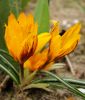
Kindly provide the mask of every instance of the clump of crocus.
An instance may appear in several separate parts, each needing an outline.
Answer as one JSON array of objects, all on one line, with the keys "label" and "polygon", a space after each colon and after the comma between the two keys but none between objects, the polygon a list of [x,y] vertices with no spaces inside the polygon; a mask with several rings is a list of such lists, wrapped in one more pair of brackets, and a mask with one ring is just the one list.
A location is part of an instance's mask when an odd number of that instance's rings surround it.
[{"label": "clump of crocus", "polygon": [[[20,64],[20,70],[15,69],[15,66],[11,66],[13,65],[6,59],[2,56],[0,57],[3,59],[2,62],[6,64],[3,65],[7,65],[6,69],[1,65],[0,66],[0,67],[4,69],[16,83],[20,85],[20,87],[24,90],[26,89],[35,87],[36,88],[41,88],[46,90],[47,87],[52,84],[49,83],[49,81],[46,83],[42,83],[44,82],[42,79],[40,83],[39,81],[41,80],[36,81],[36,78],[33,80],[37,73],[38,72],[44,73],[54,78],[58,81],[62,83],[70,89],[77,92],[78,94],[79,92],[81,96],[82,94],[77,89],[73,87],[57,76],[45,70],[49,70],[51,66],[55,63],[55,60],[57,60],[63,57],[73,51],[76,47],[80,38],[80,34],[79,34],[81,26],[80,23],[78,23],[74,25],[64,32],[64,33],[62,36],[60,33],[59,23],[54,23],[54,24],[50,32],[39,33],[41,34],[39,36],[38,33],[38,24],[34,22],[34,19],[32,15],[30,14],[26,16],[24,13],[21,13],[17,20],[13,14],[10,14],[9,18],[8,19],[8,24],[6,25],[5,34],[5,40],[8,50],[10,54],[14,59],[16,61]],[[53,80],[50,79],[50,82],[53,82]],[[44,71],[44,72],[40,70],[43,69]],[[54,84],[56,82],[54,79]],[[8,70],[7,68],[8,66],[9,68]],[[6,61],[3,61],[4,59]]]},{"label": "clump of crocus", "polygon": [[23,64],[27,59],[33,55],[38,48],[38,46],[37,48],[39,42],[42,42],[39,40],[44,38],[44,42],[39,48],[43,49],[41,48],[48,42],[50,38],[50,34],[48,33],[42,33],[42,34],[38,36],[37,32],[38,28],[38,27],[37,23],[35,23],[32,15],[30,14],[26,16],[24,13],[21,13],[18,18],[17,21],[14,15],[12,14],[11,13],[8,19],[8,25],[6,25],[5,35],[5,39],[7,47],[9,51],[9,52],[13,58],[21,64],[23,65]]},{"label": "clump of crocus", "polygon": [[[23,13],[21,13],[18,18],[17,21],[13,14],[10,15],[8,19],[8,25],[6,25],[5,38],[6,44],[9,51],[9,52],[13,58],[21,64],[24,64],[23,68],[27,68],[32,71],[42,69],[47,69],[53,64],[55,60],[59,59],[73,51],[77,45],[80,38],[80,34],[79,33],[81,25],[78,23],[74,25],[65,32],[62,36],[58,33],[60,33],[59,26],[59,24],[57,23],[55,24],[49,33],[41,33],[39,36],[37,33],[38,27],[37,23],[35,23],[32,15],[27,15],[27,16]],[[48,42],[48,46],[44,46],[47,44]]]},{"label": "clump of crocus", "polygon": [[[80,34],[79,34],[81,26],[79,23],[78,23],[74,25],[70,28],[61,36],[59,33],[60,33],[59,29],[59,25],[57,22],[53,27],[50,33],[49,33],[51,36],[48,47],[43,49],[44,50],[39,50],[39,52],[34,53],[24,64],[24,66],[29,68],[30,70],[35,71],[33,70],[43,69],[48,70],[50,67],[55,61],[56,60],[57,60],[68,54],[73,51],[76,47],[80,38]],[[42,41],[42,38],[40,41],[39,39],[38,47],[39,47],[43,44],[45,40],[44,41],[44,36]]]}]

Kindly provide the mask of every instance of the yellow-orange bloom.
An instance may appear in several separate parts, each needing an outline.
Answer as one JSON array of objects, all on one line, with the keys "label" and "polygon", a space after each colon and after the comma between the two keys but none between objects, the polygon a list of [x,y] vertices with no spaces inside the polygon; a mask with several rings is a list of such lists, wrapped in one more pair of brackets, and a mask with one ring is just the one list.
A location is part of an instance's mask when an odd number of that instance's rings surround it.
[{"label": "yellow-orange bloom", "polygon": [[[36,53],[39,49],[42,49],[45,44],[50,40],[50,34],[46,33],[43,34],[39,36],[37,36],[38,25],[35,22],[34,24],[34,19],[32,15],[30,14],[26,16],[24,13],[21,13],[18,18],[17,20],[13,14],[10,14],[9,18],[8,19],[8,25],[6,25],[5,36],[5,38],[6,44],[10,54],[11,54],[16,61],[20,61],[18,62],[22,64],[22,62],[23,64],[25,60],[31,56],[32,56],[36,49]],[[39,43],[37,42],[41,40],[39,40],[38,37],[42,38],[43,37],[44,37],[46,41],[45,40],[43,44],[41,43]],[[37,45],[38,44],[38,47]]]},{"label": "yellow-orange bloom", "polygon": [[[79,34],[81,26],[78,22],[77,24],[74,25],[65,32],[63,36],[60,35],[59,32],[60,34],[59,29],[59,25],[57,24],[55,24],[50,33],[51,34],[51,38],[49,43],[49,47],[46,49],[38,53],[36,53],[27,60],[24,64],[24,66],[29,68],[29,69],[33,71],[39,69],[46,69],[46,70],[54,63],[55,59],[57,59],[61,58],[66,55],[73,51],[78,43],[78,42],[80,38],[80,34]],[[42,39],[40,39],[39,42],[40,44],[42,41]],[[44,42],[44,37],[43,40]]]},{"label": "yellow-orange bloom", "polygon": [[68,54],[73,51],[78,43],[78,42],[80,38],[80,34],[79,34],[81,26],[80,23],[78,23],[74,25],[65,32],[64,35],[61,36],[61,34],[60,36],[58,31],[56,35],[55,32],[59,30],[58,29],[57,27],[59,26],[55,25],[54,28],[55,29],[51,32],[52,36],[50,43],[50,51],[49,52],[50,56],[50,60],[54,60],[55,58],[58,59]]}]

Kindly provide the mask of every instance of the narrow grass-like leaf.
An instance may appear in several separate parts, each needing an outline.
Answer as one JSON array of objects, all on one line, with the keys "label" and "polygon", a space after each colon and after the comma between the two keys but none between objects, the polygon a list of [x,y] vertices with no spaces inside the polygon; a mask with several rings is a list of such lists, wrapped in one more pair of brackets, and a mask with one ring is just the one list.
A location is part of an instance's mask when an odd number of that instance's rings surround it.
[{"label": "narrow grass-like leaf", "polygon": [[48,88],[49,86],[49,84],[45,83],[38,83],[36,84],[31,84],[23,88],[23,90],[25,90],[35,88],[42,89],[48,92],[52,92],[53,91]]},{"label": "narrow grass-like leaf", "polygon": [[5,63],[12,68],[17,75],[18,75],[18,72],[15,68],[11,63],[11,62],[8,61],[5,57],[0,54],[0,59],[3,60],[4,64]]},{"label": "narrow grass-like leaf", "polygon": [[55,63],[57,64],[53,64],[52,67],[51,67],[48,69],[49,71],[61,68],[64,68],[65,64],[63,63]]},{"label": "narrow grass-like leaf", "polygon": [[49,16],[49,11],[48,4],[48,0],[38,0],[37,3],[37,5],[35,11],[35,16],[34,14],[35,20],[38,24],[38,34],[42,33],[43,32],[49,32],[49,19],[50,21]]},{"label": "narrow grass-like leaf", "polygon": [[[81,88],[79,87],[83,88],[81,87],[85,88],[85,80],[80,80],[70,79],[66,79],[64,78],[63,80],[70,83],[71,84],[75,86]],[[60,85],[60,81],[56,79],[51,78],[47,79],[49,78],[43,78],[45,79],[41,79],[33,80],[32,84],[33,83],[43,83],[41,82],[46,83],[51,83],[58,84],[59,83]]]},{"label": "narrow grass-like leaf", "polygon": [[85,94],[84,94],[78,90],[78,89],[67,82],[61,78],[54,74],[50,72],[46,71],[41,71],[44,73],[48,74],[48,75],[53,77],[54,78],[58,80],[69,89],[69,90],[77,95],[82,96],[80,97],[85,98]]},{"label": "narrow grass-like leaf", "polygon": [[0,53],[3,53],[9,55],[8,52],[2,49],[0,49]]},{"label": "narrow grass-like leaf", "polygon": [[[19,84],[20,82],[19,76],[19,72],[17,68],[15,68],[17,67],[13,65],[12,62],[14,62],[11,56],[5,51],[0,49],[0,68],[5,72],[13,79],[16,84]],[[15,65],[16,65],[16,64],[15,63]]]},{"label": "narrow grass-like leaf", "polygon": [[14,72],[11,68],[2,62],[0,58],[0,69],[1,69],[9,75],[17,85],[18,84],[20,83],[19,80],[19,76],[15,73]]},{"label": "narrow grass-like leaf", "polygon": [[[0,49],[0,54],[4,62],[10,64],[8,65],[12,65],[10,66],[15,70],[16,74],[19,73],[19,63],[15,62],[15,60],[11,57],[13,56],[10,56],[8,52],[4,50]],[[5,58],[6,61],[4,61]]]}]

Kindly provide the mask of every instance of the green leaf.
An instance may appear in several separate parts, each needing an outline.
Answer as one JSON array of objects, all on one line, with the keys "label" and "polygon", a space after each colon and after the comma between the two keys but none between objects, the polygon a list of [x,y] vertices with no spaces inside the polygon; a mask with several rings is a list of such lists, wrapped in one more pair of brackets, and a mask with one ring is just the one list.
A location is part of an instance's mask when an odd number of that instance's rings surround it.
[{"label": "green leaf", "polygon": [[20,1],[22,0],[9,0],[9,3],[10,11],[15,14],[15,15],[17,18],[21,10],[21,2]]},{"label": "green leaf", "polygon": [[15,71],[11,69],[10,66],[9,66],[2,61],[1,60],[0,58],[0,69],[1,69],[9,75],[17,85],[18,84],[20,83],[19,80],[19,76],[16,76],[18,75],[14,72]]},{"label": "green leaf", "polygon": [[6,50],[7,50],[4,39],[5,27],[6,22],[7,24],[8,17],[10,13],[10,11],[14,13],[16,16],[17,17],[21,9],[20,6],[20,0],[0,0],[0,48]]},{"label": "green leaf", "polygon": [[[19,63],[18,62],[15,62],[15,60],[12,58],[12,56],[10,56],[8,52],[6,52],[5,50],[0,49],[0,55],[2,55],[4,57],[5,60],[7,60],[4,62],[9,63],[9,61],[11,66],[15,70],[16,74],[19,73]],[[6,61],[7,61],[7,62]]]},{"label": "green leaf", "polygon": [[23,11],[24,9],[25,8],[27,4],[30,0],[21,0],[21,7]]},{"label": "green leaf", "polygon": [[30,73],[28,69],[25,69],[24,72],[24,81],[22,82],[22,86],[24,86],[29,85],[36,75],[37,74],[37,70],[33,71],[35,72]]},{"label": "green leaf", "polygon": [[65,64],[63,63],[56,63],[52,65],[53,66],[48,69],[49,71],[57,69],[64,68]]},{"label": "green leaf", "polygon": [[7,21],[10,9],[9,7],[8,0],[0,0],[0,48],[5,49],[3,50],[7,50],[6,47],[4,39],[4,35],[5,31],[4,28],[5,30],[5,25]]},{"label": "green leaf", "polygon": [[85,94],[84,94],[81,92],[74,86],[64,80],[56,75],[50,72],[46,71],[41,71],[44,73],[49,74],[47,75],[51,76],[56,79],[69,89],[69,90],[77,95],[82,96],[80,97],[85,98]]},{"label": "green leaf", "polygon": [[48,92],[52,92],[53,91],[48,88],[49,86],[49,84],[45,83],[38,83],[36,84],[31,84],[27,86],[26,86],[22,89],[25,90],[35,88],[42,89]]},{"label": "green leaf", "polygon": [[17,75],[18,75],[18,71],[16,69],[5,57],[0,54],[0,59],[3,60],[4,64],[5,63],[12,68]]},{"label": "green leaf", "polygon": [[[3,50],[0,49],[0,68],[5,72],[13,79],[16,84],[19,84],[20,82],[19,76],[19,72],[17,68],[15,68],[17,67],[12,64],[13,61],[12,58],[8,53]],[[12,62],[11,63],[11,61],[12,61]]]},{"label": "green leaf", "polygon": [[38,24],[38,34],[42,33],[43,32],[49,32],[49,19],[50,21],[49,16],[49,11],[48,4],[48,0],[38,0],[37,3],[37,5],[35,11],[35,17],[34,15],[35,19],[35,20]]},{"label": "green leaf", "polygon": [[[67,79],[63,78],[63,80],[73,85],[78,88],[85,88],[85,80],[81,80],[71,79]],[[32,83],[43,83],[41,82],[46,83],[52,83],[53,84],[54,83],[56,85],[60,84],[61,82],[58,80],[54,78],[55,79],[51,78],[47,79],[49,78],[39,79],[40,78],[33,80]]]}]

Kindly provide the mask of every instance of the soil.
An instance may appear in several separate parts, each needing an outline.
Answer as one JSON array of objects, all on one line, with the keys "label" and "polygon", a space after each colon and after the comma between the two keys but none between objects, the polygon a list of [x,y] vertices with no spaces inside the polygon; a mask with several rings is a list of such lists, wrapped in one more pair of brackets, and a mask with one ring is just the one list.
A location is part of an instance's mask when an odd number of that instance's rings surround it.
[{"label": "soil", "polygon": [[[60,75],[61,76],[74,78],[79,79],[85,79],[85,33],[84,35],[85,29],[84,30],[85,24],[85,0],[50,0],[50,4],[49,7],[50,11],[50,15],[51,19],[59,20],[62,27],[67,28],[71,26],[73,24],[79,21],[82,23],[81,35],[81,39],[78,45],[78,46],[74,52],[68,55],[69,58],[72,64],[74,72],[75,72],[75,75],[73,75],[73,74],[69,68],[69,66],[66,66],[62,69],[58,69],[56,70],[56,74]],[[79,97],[75,96],[70,92],[66,89],[53,89],[53,92],[50,93],[39,89],[34,89],[26,91],[22,93],[18,93],[18,90],[15,85],[14,87],[7,90],[8,89],[6,89],[0,93],[0,100],[83,100]],[[30,10],[26,10],[26,14],[28,12],[32,12],[32,14],[36,5],[36,0],[31,0],[30,4],[26,8]],[[0,72],[0,82],[2,82],[4,77],[6,76],[2,73],[4,72]],[[64,61],[65,63],[67,62],[65,61]]]}]

